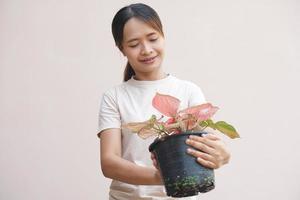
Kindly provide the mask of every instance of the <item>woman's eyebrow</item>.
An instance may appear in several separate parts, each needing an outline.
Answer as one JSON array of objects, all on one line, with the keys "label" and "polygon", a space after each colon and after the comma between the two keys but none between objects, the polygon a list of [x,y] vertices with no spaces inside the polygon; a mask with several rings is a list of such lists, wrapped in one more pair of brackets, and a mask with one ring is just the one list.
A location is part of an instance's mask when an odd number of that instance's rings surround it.
[{"label": "woman's eyebrow", "polygon": [[147,37],[154,35],[156,35],[156,32],[152,32],[148,34],[147,33]]},{"label": "woman's eyebrow", "polygon": [[134,38],[129,40],[128,39],[127,43],[130,43],[139,39],[135,38]]}]

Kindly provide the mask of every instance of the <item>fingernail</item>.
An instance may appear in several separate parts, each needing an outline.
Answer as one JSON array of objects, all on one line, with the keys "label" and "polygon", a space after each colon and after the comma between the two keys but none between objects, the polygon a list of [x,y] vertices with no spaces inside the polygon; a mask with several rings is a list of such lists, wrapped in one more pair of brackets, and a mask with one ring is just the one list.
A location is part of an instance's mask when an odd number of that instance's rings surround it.
[{"label": "fingernail", "polygon": [[190,139],[187,139],[186,142],[187,143],[189,144],[191,141]]}]

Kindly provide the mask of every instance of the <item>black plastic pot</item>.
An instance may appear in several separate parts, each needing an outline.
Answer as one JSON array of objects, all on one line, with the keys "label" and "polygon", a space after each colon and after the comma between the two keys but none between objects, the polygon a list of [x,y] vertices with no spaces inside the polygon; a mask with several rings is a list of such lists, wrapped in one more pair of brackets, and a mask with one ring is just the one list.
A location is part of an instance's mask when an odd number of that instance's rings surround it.
[{"label": "black plastic pot", "polygon": [[215,188],[214,179],[214,171],[199,164],[193,156],[187,154],[187,148],[192,148],[185,143],[185,142],[189,135],[200,135],[205,134],[205,132],[190,133],[182,133],[169,136],[161,140],[155,140],[149,147],[149,151],[153,153],[156,157],[164,183],[166,190],[168,196],[177,197],[184,197],[196,195],[200,192],[201,193],[205,193]]}]

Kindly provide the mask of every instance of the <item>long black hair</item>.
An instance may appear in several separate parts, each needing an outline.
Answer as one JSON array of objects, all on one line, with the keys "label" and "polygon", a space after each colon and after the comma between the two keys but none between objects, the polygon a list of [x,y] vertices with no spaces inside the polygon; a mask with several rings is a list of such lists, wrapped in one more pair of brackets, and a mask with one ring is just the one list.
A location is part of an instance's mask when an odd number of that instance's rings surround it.
[{"label": "long black hair", "polygon": [[[132,4],[124,7],[119,10],[115,15],[112,22],[112,32],[115,42],[116,46],[122,51],[123,33],[124,27],[127,21],[132,18],[134,17],[141,20],[152,27],[153,28],[157,31],[163,36],[163,29],[161,21],[157,13],[154,9],[147,5],[140,3],[135,3],[137,4]],[[125,69],[123,81],[126,81],[130,79],[135,73],[132,67],[128,61]]]}]

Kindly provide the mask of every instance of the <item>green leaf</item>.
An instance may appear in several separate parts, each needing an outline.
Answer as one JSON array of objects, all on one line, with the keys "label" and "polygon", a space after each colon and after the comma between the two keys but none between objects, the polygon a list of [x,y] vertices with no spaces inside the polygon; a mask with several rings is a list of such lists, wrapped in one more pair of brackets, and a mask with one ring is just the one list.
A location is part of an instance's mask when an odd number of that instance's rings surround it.
[{"label": "green leaf", "polygon": [[164,126],[162,124],[158,124],[159,128],[159,129],[163,131],[164,130]]},{"label": "green leaf", "polygon": [[206,120],[199,122],[199,125],[202,127],[207,127],[208,125],[208,124],[207,120]]},{"label": "green leaf", "polygon": [[219,121],[214,124],[217,130],[218,130],[223,133],[229,137],[233,139],[235,138],[239,138],[240,137],[239,135],[233,126],[229,124],[224,121]]},{"label": "green leaf", "polygon": [[149,121],[153,123],[154,122],[156,121],[156,115],[152,115]]},{"label": "green leaf", "polygon": [[199,122],[199,125],[202,127],[209,127],[215,130],[216,130],[216,126],[214,122],[210,119],[209,119],[207,120],[206,120]]},{"label": "green leaf", "polygon": [[217,129],[216,124],[210,119],[209,119],[205,121],[209,122],[208,123],[208,127],[209,127],[215,130]]}]

